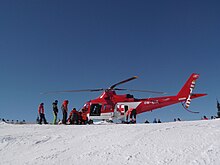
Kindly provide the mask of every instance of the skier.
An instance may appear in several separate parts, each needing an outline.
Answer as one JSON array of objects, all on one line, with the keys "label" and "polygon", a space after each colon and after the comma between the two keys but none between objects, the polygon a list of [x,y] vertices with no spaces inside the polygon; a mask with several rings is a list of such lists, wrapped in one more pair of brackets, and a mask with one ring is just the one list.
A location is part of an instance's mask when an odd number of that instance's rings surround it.
[{"label": "skier", "polygon": [[42,120],[44,120],[44,124],[48,124],[45,117],[44,110],[44,103],[41,103],[38,108],[38,113],[40,117],[40,118],[39,124],[42,124]]},{"label": "skier", "polygon": [[62,124],[66,124],[67,119],[68,105],[68,100],[64,100],[64,101],[61,107],[63,114]]},{"label": "skier", "polygon": [[54,119],[53,120],[53,124],[56,124],[57,122],[58,106],[57,108],[58,100],[54,100],[56,101],[52,103],[53,109],[53,113]]}]

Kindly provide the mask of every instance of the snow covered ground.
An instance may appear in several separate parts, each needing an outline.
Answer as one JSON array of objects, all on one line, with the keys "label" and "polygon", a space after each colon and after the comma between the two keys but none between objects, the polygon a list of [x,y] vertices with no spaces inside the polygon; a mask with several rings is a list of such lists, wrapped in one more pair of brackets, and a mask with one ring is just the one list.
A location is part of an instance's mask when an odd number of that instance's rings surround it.
[{"label": "snow covered ground", "polygon": [[220,120],[216,119],[217,120],[199,121],[173,122],[157,124],[146,124],[124,125],[120,124],[98,125],[37,125],[33,124],[19,125],[0,123],[0,165],[14,164],[19,165],[32,165],[36,164],[55,165],[104,165],[108,164],[115,165],[128,165],[126,164],[140,165],[220,165]]}]

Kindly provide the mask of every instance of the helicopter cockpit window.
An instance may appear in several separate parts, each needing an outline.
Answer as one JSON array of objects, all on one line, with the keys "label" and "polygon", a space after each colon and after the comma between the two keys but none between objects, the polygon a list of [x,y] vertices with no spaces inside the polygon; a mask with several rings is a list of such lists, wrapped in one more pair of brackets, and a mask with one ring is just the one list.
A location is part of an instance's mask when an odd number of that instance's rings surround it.
[{"label": "helicopter cockpit window", "polygon": [[102,105],[100,104],[92,104],[90,107],[90,116],[100,116],[101,112],[101,109]]},{"label": "helicopter cockpit window", "polygon": [[130,94],[127,94],[126,97],[129,98],[134,98],[134,96]]}]

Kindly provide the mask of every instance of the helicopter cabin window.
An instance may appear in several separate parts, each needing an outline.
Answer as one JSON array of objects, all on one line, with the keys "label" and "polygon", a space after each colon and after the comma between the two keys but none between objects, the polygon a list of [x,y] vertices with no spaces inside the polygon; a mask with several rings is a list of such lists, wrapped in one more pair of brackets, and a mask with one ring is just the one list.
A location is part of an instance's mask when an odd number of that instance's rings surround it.
[{"label": "helicopter cabin window", "polygon": [[100,116],[101,112],[101,109],[102,105],[100,104],[92,104],[90,107],[90,116]]},{"label": "helicopter cabin window", "polygon": [[103,109],[104,111],[108,110],[112,110],[113,109],[112,105],[105,104]]}]

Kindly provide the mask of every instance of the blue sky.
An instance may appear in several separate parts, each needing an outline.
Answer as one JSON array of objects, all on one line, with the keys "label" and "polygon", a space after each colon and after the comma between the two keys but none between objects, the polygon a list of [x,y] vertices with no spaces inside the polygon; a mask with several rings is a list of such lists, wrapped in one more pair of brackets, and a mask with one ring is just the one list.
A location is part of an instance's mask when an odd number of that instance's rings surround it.
[{"label": "blue sky", "polygon": [[[70,100],[69,110],[73,107],[81,108],[86,101],[97,97],[102,93],[73,93],[41,95],[41,92],[75,89],[104,88],[135,75],[140,77],[119,87],[127,88],[163,91],[175,96],[192,72],[199,73],[200,77],[197,82],[195,92],[202,93],[208,93],[208,96],[192,101],[190,109],[196,111],[200,111],[200,114],[192,114],[184,111],[180,104],[161,109],[140,115],[138,119],[140,123],[147,119],[151,122],[155,116],[163,121],[172,121],[176,116],[186,120],[200,119],[204,115],[216,115],[216,98],[220,98],[219,84],[220,80],[219,71],[220,55],[220,18],[219,1],[189,0],[184,1],[168,0],[135,1],[105,0],[64,0],[0,0],[0,54],[1,58],[0,63],[1,88],[0,97],[0,117],[7,119],[34,121],[37,115],[38,103],[45,102],[46,117],[50,122],[52,118],[52,103],[55,99],[59,99],[59,107],[64,99]],[[159,96],[148,93],[136,93],[130,93],[139,98],[146,98]]]}]

